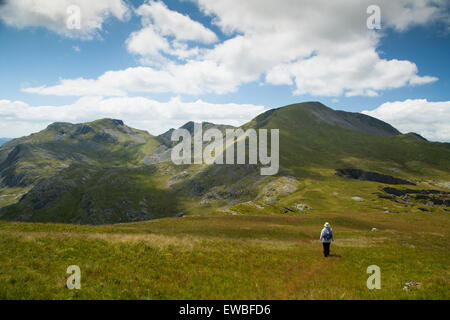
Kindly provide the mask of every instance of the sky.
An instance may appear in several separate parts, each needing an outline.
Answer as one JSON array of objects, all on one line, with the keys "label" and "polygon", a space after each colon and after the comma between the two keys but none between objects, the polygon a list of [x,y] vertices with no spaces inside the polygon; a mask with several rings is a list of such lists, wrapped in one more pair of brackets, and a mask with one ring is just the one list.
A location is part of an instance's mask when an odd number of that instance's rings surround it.
[{"label": "sky", "polygon": [[0,0],[0,137],[18,137],[40,131],[53,122],[81,123],[102,118],[123,119],[127,125],[158,134],[191,120],[240,125],[266,110],[304,101],[319,101],[334,109],[364,113],[390,123],[402,132],[416,132],[433,141],[450,142],[450,0],[335,0],[149,0],[145,1],[103,0]]}]

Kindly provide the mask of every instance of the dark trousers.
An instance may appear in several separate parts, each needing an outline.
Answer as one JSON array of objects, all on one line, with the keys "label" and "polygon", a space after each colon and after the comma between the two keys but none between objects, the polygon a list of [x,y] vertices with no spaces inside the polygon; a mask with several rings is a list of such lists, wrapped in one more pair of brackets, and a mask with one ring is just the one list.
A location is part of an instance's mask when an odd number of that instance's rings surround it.
[{"label": "dark trousers", "polygon": [[323,253],[325,257],[328,257],[330,252],[330,244],[332,243],[327,243],[323,242]]}]

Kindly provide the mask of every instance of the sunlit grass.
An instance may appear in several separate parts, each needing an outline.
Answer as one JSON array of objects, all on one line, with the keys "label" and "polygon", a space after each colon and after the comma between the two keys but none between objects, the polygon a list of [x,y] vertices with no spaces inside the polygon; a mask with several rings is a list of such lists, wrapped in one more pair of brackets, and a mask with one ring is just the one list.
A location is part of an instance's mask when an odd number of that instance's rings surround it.
[{"label": "sunlit grass", "polygon": [[[55,224],[0,223],[0,298],[5,299],[449,299],[449,241],[445,235],[448,224],[435,229],[430,225],[433,215],[423,214],[412,224],[404,219],[385,220],[382,214],[351,214],[344,216],[337,214],[318,214],[307,216],[233,216],[187,217],[179,219],[163,219],[146,222],[100,226],[79,226]],[[332,223],[337,238],[332,247],[332,256],[327,259],[322,257],[318,234],[325,219]],[[82,273],[82,289],[71,291],[66,288],[66,268],[73,264],[80,266]],[[380,266],[382,274],[382,289],[371,291],[366,288],[366,268],[373,264]],[[409,281],[422,282],[422,287],[408,291],[402,291],[404,283]],[[379,231],[370,231],[374,225]]]}]

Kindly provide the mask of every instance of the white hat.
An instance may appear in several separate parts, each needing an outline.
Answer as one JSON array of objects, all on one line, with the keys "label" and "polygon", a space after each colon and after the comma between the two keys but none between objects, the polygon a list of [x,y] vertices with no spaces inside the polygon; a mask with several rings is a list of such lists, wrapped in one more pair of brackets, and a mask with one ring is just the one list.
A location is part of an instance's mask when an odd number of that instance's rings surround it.
[{"label": "white hat", "polygon": [[327,221],[324,225],[324,227],[330,227],[330,225]]}]

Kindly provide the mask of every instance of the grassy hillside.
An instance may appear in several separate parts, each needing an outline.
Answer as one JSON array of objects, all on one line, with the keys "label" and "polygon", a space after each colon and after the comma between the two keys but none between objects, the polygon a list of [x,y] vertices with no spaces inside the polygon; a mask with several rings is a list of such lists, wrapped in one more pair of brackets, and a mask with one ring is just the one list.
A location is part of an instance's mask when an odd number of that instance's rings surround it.
[{"label": "grassy hillside", "polygon": [[361,126],[360,114],[346,113],[330,109],[319,103],[302,103],[268,111],[243,126],[247,128],[255,128],[280,129],[280,160],[283,167],[289,169],[293,174],[301,176],[307,173],[309,167],[330,168],[343,168],[350,167],[387,172],[393,167],[404,171],[408,174],[435,177],[441,176],[448,177],[450,172],[450,143],[433,143],[417,139],[410,135],[399,135],[397,130],[385,123],[369,117],[365,118],[365,126]]},{"label": "grassy hillside", "polygon": [[152,167],[134,168],[105,168],[78,166],[73,166],[56,177],[44,180],[39,183],[14,206],[5,208],[1,214],[2,219],[9,220],[16,220],[48,222],[62,222],[78,224],[99,224],[146,220],[170,216],[175,216],[178,212],[176,199],[174,192],[158,186],[162,180],[154,175],[156,168]]},{"label": "grassy hillside", "polygon": [[[85,226],[0,222],[0,246],[2,250],[0,257],[0,299],[449,299],[449,242],[448,237],[449,215],[440,213],[403,213],[388,216],[382,213],[368,213],[347,211],[345,215],[336,213],[320,213],[299,216],[292,214],[267,216],[225,215],[209,217],[191,217],[164,219],[145,222],[98,226]],[[336,239],[331,248],[332,257],[325,259],[321,254],[321,245],[317,240],[324,220],[332,222]],[[66,267],[74,264],[81,268],[81,290],[70,291],[66,287]],[[368,265],[378,265],[381,269],[381,290],[368,290],[366,285]],[[413,281],[421,283],[420,287],[403,290],[405,283]]]},{"label": "grassy hillside", "polygon": [[23,187],[33,184],[41,179],[53,176],[73,164],[80,164],[115,167],[119,167],[134,165],[141,163],[143,158],[155,150],[159,145],[155,138],[146,132],[125,126],[121,120],[104,119],[84,124],[57,123],[51,124],[44,130],[29,136],[9,141],[0,148],[0,187]]}]

